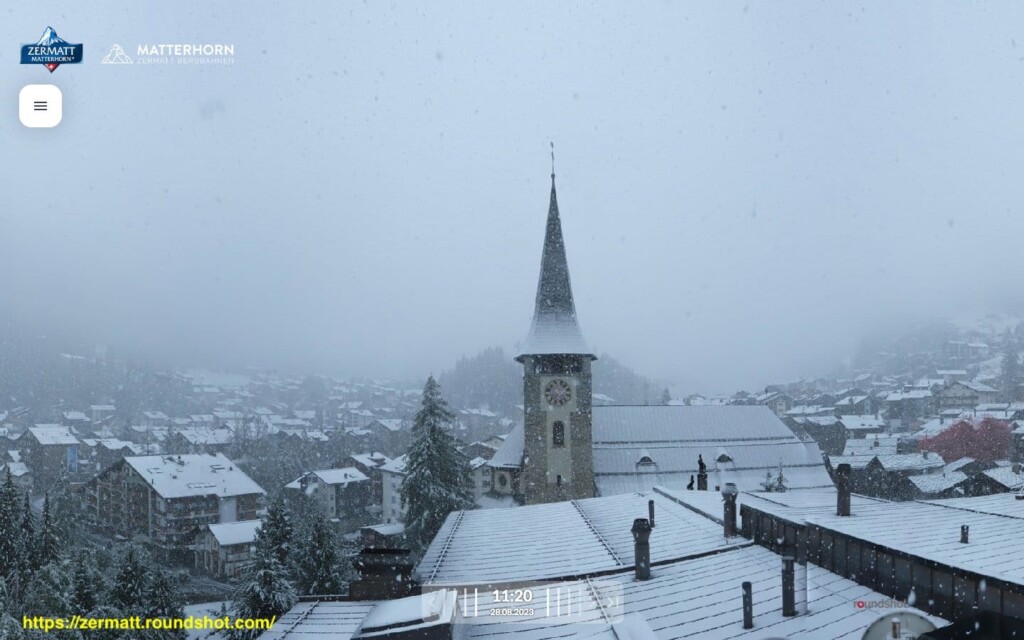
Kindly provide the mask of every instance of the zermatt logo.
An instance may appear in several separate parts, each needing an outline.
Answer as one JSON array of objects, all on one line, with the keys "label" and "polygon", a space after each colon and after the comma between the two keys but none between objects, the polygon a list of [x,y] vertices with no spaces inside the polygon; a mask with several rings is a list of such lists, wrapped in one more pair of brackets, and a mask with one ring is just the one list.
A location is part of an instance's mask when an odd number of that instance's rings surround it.
[{"label": "zermatt logo", "polygon": [[119,44],[114,44],[101,62],[103,64],[133,64],[132,59],[127,55]]},{"label": "zermatt logo", "polygon": [[52,27],[47,27],[43,34],[36,43],[23,45],[21,49],[21,64],[43,64],[51,73],[62,64],[76,64],[82,62],[83,45],[70,43],[59,37]]}]

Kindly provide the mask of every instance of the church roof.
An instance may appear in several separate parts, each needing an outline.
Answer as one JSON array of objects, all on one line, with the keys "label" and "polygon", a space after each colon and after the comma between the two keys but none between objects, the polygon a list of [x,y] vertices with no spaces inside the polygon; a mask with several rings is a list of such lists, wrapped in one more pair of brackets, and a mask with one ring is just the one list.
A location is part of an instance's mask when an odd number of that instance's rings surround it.
[{"label": "church roof", "polygon": [[571,354],[594,356],[584,339],[577,320],[557,202],[554,178],[552,173],[552,188],[535,305],[535,311],[529,332],[516,357],[517,361],[528,355]]}]

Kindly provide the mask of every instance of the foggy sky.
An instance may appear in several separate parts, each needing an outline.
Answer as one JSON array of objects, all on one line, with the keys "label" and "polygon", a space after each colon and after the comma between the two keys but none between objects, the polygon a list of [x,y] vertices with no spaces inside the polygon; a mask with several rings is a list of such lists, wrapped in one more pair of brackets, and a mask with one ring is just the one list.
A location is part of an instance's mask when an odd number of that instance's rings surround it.
[{"label": "foggy sky", "polygon": [[[499,343],[511,350],[529,329],[550,185],[549,140],[556,144],[558,193],[578,313],[587,340],[645,374],[674,381],[678,389],[722,392],[820,373],[850,356],[864,332],[887,319],[976,308],[1019,311],[1024,168],[1024,6],[1012,3],[561,3],[268,3],[18,2],[0,13],[0,294],[0,319],[211,368],[267,365],[297,372],[402,377],[446,370],[458,357]],[[236,63],[230,66],[106,66],[98,62],[115,41],[131,54],[140,43],[234,43]],[[27,130],[18,123],[16,95],[23,84],[49,82],[64,90],[65,121],[55,130]],[[68,41],[85,43],[85,63],[57,69],[17,65],[19,45],[36,40],[48,24]]]}]

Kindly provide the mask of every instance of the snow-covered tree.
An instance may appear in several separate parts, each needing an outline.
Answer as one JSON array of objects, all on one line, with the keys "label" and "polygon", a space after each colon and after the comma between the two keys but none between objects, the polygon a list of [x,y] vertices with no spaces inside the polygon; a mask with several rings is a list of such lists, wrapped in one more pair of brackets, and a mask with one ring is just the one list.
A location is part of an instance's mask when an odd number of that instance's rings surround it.
[{"label": "snow-covered tree", "polygon": [[[230,610],[232,615],[239,618],[268,618],[282,615],[292,607],[297,600],[297,593],[290,579],[287,567],[278,560],[282,547],[280,543],[274,544],[272,540],[282,540],[274,532],[275,525],[266,531],[261,527],[257,532],[253,558],[234,596]],[[228,636],[233,640],[251,640],[259,635],[258,631],[235,630]],[[289,524],[289,538],[291,533]]]},{"label": "snow-covered tree", "polygon": [[296,575],[300,592],[305,595],[329,595],[343,593],[346,589],[342,582],[338,564],[338,543],[335,534],[321,512],[315,511],[308,525],[303,532],[303,542],[298,551]]},{"label": "snow-covered tree", "polygon": [[406,538],[417,551],[426,549],[450,512],[473,507],[473,500],[471,471],[467,457],[457,449],[454,436],[448,431],[454,415],[443,398],[438,383],[430,375],[424,388],[421,408],[416,415],[413,427],[413,441],[407,454],[406,475],[401,488],[401,497],[408,510],[405,518]]},{"label": "snow-covered tree", "polygon": [[672,398],[668,388],[666,386],[663,390],[660,400],[660,405],[668,405],[672,400]]},{"label": "snow-covered tree", "polygon": [[68,541],[76,539],[77,522],[79,515],[79,503],[71,493],[70,482],[66,469],[62,467],[60,476],[50,493],[51,515],[56,532],[59,540]]},{"label": "snow-covered tree", "polygon": [[32,512],[29,493],[25,491],[23,499],[22,517],[20,529],[20,539],[22,543],[20,546],[20,553],[27,562],[32,571],[38,569],[44,562],[40,562],[39,549],[37,544],[35,516]]},{"label": "snow-covered tree", "polygon": [[116,574],[110,590],[109,603],[127,612],[137,611],[145,605],[145,595],[148,578],[148,571],[139,551],[133,545],[129,545],[119,560],[116,569]]},{"label": "snow-covered tree", "polygon": [[22,625],[15,619],[4,578],[0,575],[0,640],[20,640],[23,633]]},{"label": "snow-covered tree", "polygon": [[83,615],[91,611],[99,605],[106,590],[102,575],[96,566],[95,559],[92,553],[82,551],[74,558],[71,579],[71,604],[74,612]]},{"label": "snow-covered tree", "polygon": [[293,528],[290,515],[285,506],[282,495],[278,495],[270,504],[262,524],[257,533],[256,544],[262,545],[272,552],[281,566],[287,566],[293,537]]},{"label": "snow-covered tree", "polygon": [[762,491],[769,492],[773,492],[775,489],[775,480],[774,480],[770,470],[767,469],[765,479],[760,483],[761,485]]},{"label": "snow-covered tree", "polygon": [[780,461],[778,470],[778,474],[775,479],[774,486],[774,492],[785,492],[788,488],[786,483],[787,479],[783,473],[783,466],[781,460]]},{"label": "snow-covered tree", "polygon": [[19,493],[8,468],[6,472],[4,481],[0,489],[0,577],[10,579],[12,572],[17,568],[17,559],[20,552],[19,544],[22,513],[20,508]]},{"label": "snow-covered tree", "polygon": [[[160,618],[169,620],[184,618],[184,611],[180,596],[168,572],[160,567],[152,571],[152,575],[145,593],[146,607],[146,615],[150,618]],[[161,630],[148,632],[147,638],[154,640],[184,640],[186,634],[184,630]]]},{"label": "snow-covered tree", "polygon": [[36,554],[40,565],[55,561],[59,558],[60,552],[60,539],[53,519],[51,513],[49,496],[47,493],[44,498],[42,521],[40,526],[38,543],[36,547]]},{"label": "snow-covered tree", "polygon": [[72,611],[71,598],[70,579],[63,567],[58,563],[48,563],[35,572],[25,594],[23,606],[23,614],[31,616],[35,615],[51,617],[69,616],[76,612]]}]

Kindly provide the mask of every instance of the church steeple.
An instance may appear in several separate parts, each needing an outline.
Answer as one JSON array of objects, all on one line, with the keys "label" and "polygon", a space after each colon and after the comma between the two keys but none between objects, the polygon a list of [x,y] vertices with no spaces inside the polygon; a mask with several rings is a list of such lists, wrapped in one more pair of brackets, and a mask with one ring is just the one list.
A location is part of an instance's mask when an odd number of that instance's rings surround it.
[{"label": "church steeple", "polygon": [[526,355],[570,354],[594,357],[583,337],[576,315],[558,207],[554,172],[552,172],[551,194],[533,320],[527,336],[516,358],[519,362]]}]

